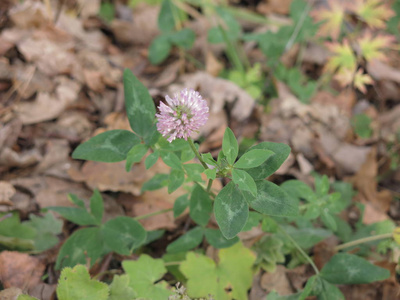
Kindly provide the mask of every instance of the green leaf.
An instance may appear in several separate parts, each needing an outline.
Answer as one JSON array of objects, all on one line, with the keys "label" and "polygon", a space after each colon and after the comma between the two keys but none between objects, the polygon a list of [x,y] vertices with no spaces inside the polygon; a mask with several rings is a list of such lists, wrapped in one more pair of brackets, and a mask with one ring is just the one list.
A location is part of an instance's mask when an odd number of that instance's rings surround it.
[{"label": "green leaf", "polygon": [[105,3],[101,3],[99,14],[100,18],[101,18],[107,22],[111,22],[114,19],[115,15],[115,7],[113,3],[107,2],[103,2]]},{"label": "green leaf", "polygon": [[130,217],[120,216],[115,218],[108,221],[102,228],[102,233],[104,240],[105,244],[112,250],[119,254],[126,255],[130,255],[132,251],[142,245],[146,241],[146,237],[147,233],[146,231],[139,222]]},{"label": "green leaf", "polygon": [[59,300],[74,300],[78,299],[87,300],[107,300],[109,293],[109,289],[107,284],[91,279],[86,267],[82,265],[78,265],[73,268],[64,268],[61,273],[58,283],[57,290],[57,295]]},{"label": "green leaf", "polygon": [[136,144],[128,153],[126,159],[126,166],[125,168],[128,173],[131,169],[133,164],[136,163],[140,162],[144,156],[147,152],[148,151],[148,147],[144,144]]},{"label": "green leaf", "polygon": [[250,211],[249,214],[247,221],[245,225],[242,230],[243,231],[248,231],[252,229],[254,227],[259,225],[261,220],[263,219],[263,216],[259,213],[254,211]]},{"label": "green leaf", "polygon": [[30,221],[25,222],[24,224],[28,225],[35,229],[36,229],[37,233],[34,239],[35,250],[43,251],[53,247],[59,242],[57,235],[61,233],[63,224],[63,221],[56,219],[52,213],[48,212],[42,217],[37,216],[33,214],[30,214]]},{"label": "green leaf", "polygon": [[148,155],[145,160],[145,165],[146,169],[148,169],[152,167],[157,161],[159,157],[159,152],[157,151],[154,152]]},{"label": "green leaf", "polygon": [[158,17],[158,28],[163,32],[167,32],[172,31],[175,27],[175,21],[174,14],[176,14],[176,9],[175,7],[170,0],[163,0],[162,2],[160,11]]},{"label": "green leaf", "polygon": [[126,130],[109,130],[93,137],[87,141],[79,145],[72,154],[72,158],[76,159],[89,160],[103,162],[117,162],[125,160],[130,149],[135,145],[140,143],[140,140],[138,136],[131,132]]},{"label": "green leaf", "polygon": [[329,192],[330,186],[329,179],[326,175],[320,176],[316,175],[315,177],[314,175],[315,181],[315,187],[316,195],[320,197],[327,195]]},{"label": "green leaf", "polygon": [[165,164],[174,169],[182,169],[182,164],[179,158],[175,153],[168,151],[160,151],[161,157]]},{"label": "green leaf", "polygon": [[200,155],[202,156],[202,157],[205,162],[205,163],[210,165],[217,166],[217,163],[212,156],[211,153],[205,153]]},{"label": "green leaf", "polygon": [[256,184],[253,179],[246,171],[238,169],[233,169],[232,174],[232,178],[234,183],[237,184],[240,190],[247,191],[251,193],[252,195],[256,196],[257,194],[257,188]]},{"label": "green leaf", "polygon": [[281,165],[282,165],[289,155],[291,150],[289,146],[283,143],[264,142],[250,148],[246,153],[252,150],[259,149],[265,150],[269,150],[275,153],[275,155],[271,156],[263,163],[259,166],[248,170],[247,171],[255,180],[259,179],[263,179],[271,175],[278,170]]},{"label": "green leaf", "polygon": [[307,200],[309,202],[315,202],[316,198],[314,193],[310,186],[309,186],[305,183],[299,180],[288,180],[286,181],[279,186],[284,189],[290,196],[299,201],[303,199]]},{"label": "green leaf", "polygon": [[331,236],[332,236],[332,232],[328,230],[320,228],[308,228],[310,227],[300,229],[290,226],[285,226],[284,228],[287,233],[291,236],[302,249],[308,249],[312,247],[319,242]]},{"label": "green leaf", "polygon": [[149,53],[148,57],[151,63],[155,65],[162,63],[168,56],[171,51],[172,47],[168,36],[161,35],[152,40],[149,49]]},{"label": "green leaf", "polygon": [[[147,89],[133,74],[129,69],[125,69],[123,77],[124,81],[124,85],[125,105],[130,125],[133,131],[137,134],[143,138],[147,136],[150,132],[151,134],[153,129],[153,124],[155,120],[155,114],[156,112],[154,103]],[[133,145],[128,149],[130,150]]]},{"label": "green leaf", "polygon": [[168,179],[169,175],[168,174],[164,174],[158,173],[152,177],[150,180],[144,183],[141,190],[143,191],[141,192],[148,191],[153,191],[161,188],[166,186],[168,183]]},{"label": "green leaf", "polygon": [[165,232],[165,230],[150,230],[152,231],[147,231],[147,235],[146,240],[144,243],[144,245],[146,245],[153,242],[157,240],[163,236]]},{"label": "green leaf", "polygon": [[93,265],[97,259],[101,257],[103,253],[103,240],[100,235],[100,230],[96,227],[89,228],[80,229],[76,231],[65,241],[60,250],[57,258],[56,265],[57,271],[63,267],[74,266],[78,264],[87,264],[87,258],[90,259],[90,265]]},{"label": "green leaf", "polygon": [[235,244],[240,240],[237,236],[231,239],[228,239],[224,237],[222,233],[219,229],[214,229],[208,228],[206,229],[205,230],[205,235],[206,239],[210,245],[217,249],[226,248],[230,247]]},{"label": "green leaf", "polygon": [[185,177],[185,173],[181,170],[172,169],[169,175],[168,182],[168,193],[172,193],[173,192],[177,189],[183,184]]},{"label": "green leaf", "polygon": [[[0,218],[2,219],[0,223],[0,236],[4,237],[8,237],[17,238],[15,241],[15,246],[21,246],[25,245],[31,247],[33,242],[27,240],[33,240],[37,234],[36,230],[27,224],[21,224],[19,214],[15,212],[8,214],[4,213],[0,213]],[[14,243],[9,239],[0,239],[0,244],[3,242],[12,247]]]},{"label": "green leaf", "polygon": [[184,164],[183,166],[188,176],[191,180],[201,182],[202,180],[201,174],[204,170],[204,168],[202,165],[195,163],[193,164]]},{"label": "green leaf", "polygon": [[64,218],[74,223],[82,226],[91,225],[98,225],[98,222],[95,217],[91,214],[85,209],[80,207],[46,207],[46,209],[51,210],[58,213],[59,214]]},{"label": "green leaf", "polygon": [[175,200],[173,210],[174,214],[174,218],[176,218],[181,215],[184,211],[189,205],[189,202],[188,195],[186,194],[179,197]]},{"label": "green leaf", "polygon": [[254,168],[259,166],[272,156],[276,154],[275,153],[269,150],[258,149],[254,149],[245,153],[234,165],[235,168],[241,168],[245,169]]},{"label": "green leaf", "polygon": [[215,169],[206,169],[204,172],[208,179],[214,180],[216,177],[217,169],[213,168]]},{"label": "green leaf", "polygon": [[337,230],[337,225],[333,216],[328,212],[324,210],[323,210],[321,215],[321,219],[325,226],[329,229],[334,232]]},{"label": "green leaf", "polygon": [[214,212],[216,220],[225,238],[230,239],[234,238],[242,229],[246,223],[248,216],[249,211],[247,203],[242,193],[236,186],[233,182],[230,182],[222,189],[215,199],[214,208]]},{"label": "green leaf", "polygon": [[70,201],[74,204],[78,206],[78,207],[85,208],[85,204],[83,200],[79,198],[75,195],[70,193],[69,195],[68,193],[68,197],[67,195],[69,201]]},{"label": "green leaf", "polygon": [[248,291],[251,287],[253,276],[252,268],[255,258],[253,253],[239,242],[229,248],[219,250],[219,261],[218,265],[210,258],[204,255],[189,252],[186,257],[186,260],[181,264],[180,269],[184,275],[188,278],[187,287],[188,295],[193,298],[204,298],[211,294],[214,299],[223,300],[237,299],[238,300],[248,300]]},{"label": "green leaf", "polygon": [[102,223],[103,214],[104,210],[104,206],[102,197],[100,193],[96,188],[93,192],[93,194],[90,199],[90,207],[91,213],[94,217],[97,222],[98,225],[101,225]]},{"label": "green leaf", "polygon": [[172,253],[185,252],[194,248],[198,246],[202,242],[204,233],[202,228],[198,226],[198,227],[192,229],[167,246],[167,252]]},{"label": "green leaf", "polygon": [[133,289],[129,286],[130,281],[130,277],[129,276],[125,274],[126,275],[115,275],[112,282],[109,287],[110,289],[110,295],[108,299],[109,300],[132,300],[136,299],[136,294]]},{"label": "green leaf", "polygon": [[318,294],[318,300],[345,300],[344,296],[340,290],[339,288],[338,288],[334,285],[321,278],[319,278],[321,287],[321,289]]},{"label": "green leaf", "polygon": [[224,134],[222,148],[223,153],[225,156],[227,160],[230,165],[233,165],[237,157],[238,153],[238,143],[234,134],[231,129],[227,127]]},{"label": "green leaf", "polygon": [[[18,300],[39,300],[38,298],[32,297],[28,295],[22,294],[20,294],[17,299]],[[2,292],[0,292],[0,297],[2,296],[1,294]],[[5,291],[7,290],[3,290],[3,293]],[[10,298],[6,298],[4,299],[8,299]],[[14,288],[9,288],[12,289]]]},{"label": "green leaf", "polygon": [[192,192],[190,199],[190,216],[193,220],[193,221],[202,226],[206,226],[209,220],[212,210],[212,202],[207,192],[200,186],[196,184]]},{"label": "green leaf", "polygon": [[271,182],[264,180],[256,180],[257,192],[257,196],[255,197],[248,193],[245,195],[250,207],[263,214],[269,215],[280,216],[292,216],[298,214],[298,202],[290,197],[283,189]]},{"label": "green leaf", "polygon": [[359,137],[364,138],[370,138],[372,135],[373,131],[371,128],[371,124],[372,120],[368,115],[364,114],[358,114],[353,117],[352,122],[353,127],[355,132]]},{"label": "green leaf", "polygon": [[128,276],[130,277],[130,286],[137,294],[137,298],[142,298],[154,300],[163,300],[167,299],[173,293],[167,289],[168,284],[164,281],[159,281],[167,271],[164,266],[164,263],[162,259],[154,259],[146,254],[142,254],[137,261],[125,260],[122,263],[123,268]]},{"label": "green leaf", "polygon": [[338,253],[331,258],[325,265],[321,271],[320,276],[329,282],[335,284],[361,284],[384,280],[390,277],[390,271],[386,269],[376,266],[364,259],[355,255],[344,253]]},{"label": "green leaf", "polygon": [[170,35],[169,39],[171,43],[182,48],[186,50],[188,50],[193,46],[196,36],[193,30],[192,30],[188,28],[185,28],[181,30],[174,33]]}]

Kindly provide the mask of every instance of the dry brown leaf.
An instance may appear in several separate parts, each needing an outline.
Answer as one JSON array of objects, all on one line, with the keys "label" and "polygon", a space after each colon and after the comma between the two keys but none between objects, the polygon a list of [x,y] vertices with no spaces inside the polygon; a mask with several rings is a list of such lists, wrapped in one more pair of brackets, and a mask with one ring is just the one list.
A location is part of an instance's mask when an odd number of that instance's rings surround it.
[{"label": "dry brown leaf", "polygon": [[224,67],[223,63],[220,62],[211,51],[207,51],[206,56],[206,72],[215,77],[217,77],[219,74],[224,68]]},{"label": "dry brown leaf", "polygon": [[70,166],[69,161],[70,148],[67,140],[55,139],[50,139],[46,141],[45,151],[46,151],[43,158],[39,164],[35,169],[35,173],[42,174],[57,176],[66,177],[66,170],[68,170]]},{"label": "dry brown leaf", "polygon": [[35,1],[27,0],[18,5],[14,6],[9,12],[8,14],[10,18],[17,27],[24,28],[30,28],[41,27],[46,25],[50,23],[50,19],[47,13],[44,3]]},{"label": "dry brown leaf", "polygon": [[83,0],[77,0],[77,2],[79,6],[79,12],[81,17],[83,18],[87,18],[91,16],[97,16],[100,10],[101,2],[100,0],[93,0],[89,1]]},{"label": "dry brown leaf", "polygon": [[38,93],[35,101],[30,102],[21,102],[15,109],[19,117],[24,125],[33,124],[53,119],[59,116],[67,107],[69,105],[78,99],[78,93],[80,89],[80,85],[77,83],[64,77],[60,77],[55,79],[59,82],[54,95],[43,92]]},{"label": "dry brown leaf", "polygon": [[17,300],[18,296],[22,294],[23,294],[22,290],[18,288],[14,287],[9,287],[11,288],[7,288],[1,291],[0,292],[0,299],[5,300]]},{"label": "dry brown leaf", "polygon": [[268,14],[275,13],[279,14],[286,15],[289,13],[292,0],[265,0],[260,2],[257,6],[257,12],[267,15]]},{"label": "dry brown leaf", "polygon": [[0,280],[5,288],[13,287],[17,287],[26,290],[35,286],[41,282],[41,278],[45,269],[45,264],[41,260],[36,257],[31,256],[27,254],[11,251],[4,251],[0,253]]},{"label": "dry brown leaf", "polygon": [[281,265],[277,265],[275,272],[271,273],[265,273],[262,275],[261,282],[261,287],[265,290],[270,292],[270,291],[274,290],[280,294],[281,295],[288,295],[293,293],[293,291],[290,285],[290,283],[286,275],[286,273],[287,269],[283,266]]},{"label": "dry brown leaf", "polygon": [[34,165],[40,161],[41,161],[42,157],[38,149],[34,148],[30,150],[22,152],[22,153],[17,152],[9,148],[4,148],[0,153],[0,165],[4,167],[16,167],[23,168]]},{"label": "dry brown leaf", "polygon": [[251,290],[249,295],[249,299],[252,300],[254,300],[265,299],[267,294],[262,288],[260,284],[261,278],[261,272],[258,272],[254,277],[253,275],[253,280]]},{"label": "dry brown leaf", "polygon": [[370,74],[374,79],[379,80],[386,80],[393,81],[397,83],[400,83],[400,71],[397,69],[392,67],[381,61],[377,60],[373,60],[367,64],[367,68],[368,74]]},{"label": "dry brown leaf", "polygon": [[0,181],[0,205],[7,205],[12,206],[13,204],[10,200],[11,198],[15,193],[16,192],[14,187],[13,186],[13,185],[6,181]]}]

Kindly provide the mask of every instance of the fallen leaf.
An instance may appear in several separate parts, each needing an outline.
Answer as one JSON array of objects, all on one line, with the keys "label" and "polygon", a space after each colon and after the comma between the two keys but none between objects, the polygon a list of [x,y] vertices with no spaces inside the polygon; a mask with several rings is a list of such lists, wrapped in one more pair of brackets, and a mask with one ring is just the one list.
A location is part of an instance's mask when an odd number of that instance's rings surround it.
[{"label": "fallen leaf", "polygon": [[41,282],[41,278],[45,269],[45,265],[39,258],[23,253],[16,252],[12,251],[4,251],[0,253],[0,280],[5,288],[14,287],[20,288],[24,290],[31,288],[35,286]]},{"label": "fallen leaf", "polygon": [[9,148],[4,148],[0,153],[0,165],[3,167],[16,167],[23,168],[34,165],[35,164],[42,160],[42,156],[39,152],[38,149],[34,148],[20,153],[13,150]]},{"label": "fallen leaf", "polygon": [[13,185],[6,181],[0,181],[0,205],[7,205],[12,206],[13,204],[10,200],[11,198],[15,193],[16,192],[14,187],[13,186]]},{"label": "fallen leaf", "polygon": [[18,27],[23,28],[35,28],[44,26],[50,23],[50,19],[47,13],[44,3],[40,2],[33,1],[27,0],[18,5],[11,8],[8,14],[13,23]]},{"label": "fallen leaf", "polygon": [[5,300],[17,300],[18,296],[24,293],[22,291],[20,288],[13,287],[9,287],[11,288],[7,288],[1,291],[0,292],[0,299]]},{"label": "fallen leaf", "polygon": [[289,13],[292,0],[270,0],[266,1],[260,1],[256,8],[257,12],[258,12],[265,15],[275,13],[277,14],[288,15]]},{"label": "fallen leaf", "polygon": [[273,290],[277,291],[280,295],[288,295],[293,293],[293,291],[291,287],[288,279],[286,275],[286,269],[285,267],[281,265],[277,265],[276,267],[276,271],[272,273],[267,272],[262,275],[261,280],[261,286],[264,290],[269,291],[269,292]]}]

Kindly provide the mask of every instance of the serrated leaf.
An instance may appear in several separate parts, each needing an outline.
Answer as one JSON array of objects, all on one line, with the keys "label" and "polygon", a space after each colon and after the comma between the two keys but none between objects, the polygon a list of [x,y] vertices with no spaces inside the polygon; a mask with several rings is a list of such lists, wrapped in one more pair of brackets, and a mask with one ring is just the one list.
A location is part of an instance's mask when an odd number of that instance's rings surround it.
[{"label": "serrated leaf", "polygon": [[237,236],[231,239],[228,239],[223,236],[222,232],[218,229],[205,228],[205,235],[206,239],[210,245],[217,249],[227,248],[230,247],[235,244],[240,240]]},{"label": "serrated leaf", "polygon": [[331,258],[324,266],[321,271],[320,276],[329,282],[335,284],[362,284],[369,283],[386,279],[390,277],[390,271],[386,269],[376,266],[364,259],[355,255],[344,253],[338,253]]},{"label": "serrated leaf", "polygon": [[316,202],[316,197],[313,191],[310,186],[309,186],[305,183],[299,180],[286,180],[285,182],[280,185],[280,187],[284,189],[290,196],[298,200],[304,199],[308,202]]},{"label": "serrated leaf", "polygon": [[163,259],[154,259],[146,254],[142,254],[137,261],[125,260],[122,263],[123,268],[128,276],[130,277],[130,282],[129,286],[136,292],[138,298],[142,298],[154,300],[163,300],[167,299],[173,293],[167,289],[168,284],[164,281],[158,281],[163,277],[167,270],[165,269]]},{"label": "serrated leaf", "polygon": [[202,226],[206,226],[208,222],[211,215],[212,209],[212,202],[207,192],[200,186],[196,184],[191,194],[189,208],[190,206],[190,217],[198,224]]},{"label": "serrated leaf", "polygon": [[64,268],[61,273],[58,283],[57,290],[57,296],[59,300],[74,300],[78,299],[87,300],[107,300],[109,293],[109,289],[107,284],[91,279],[86,267],[82,265],[78,265],[73,268]]},{"label": "serrated leaf", "polygon": [[161,188],[166,186],[168,183],[168,179],[169,175],[167,174],[163,174],[157,173],[157,174],[153,176],[150,180],[144,183],[141,190],[143,191],[141,192],[148,191],[153,191]]},{"label": "serrated leaf", "polygon": [[236,186],[233,182],[230,182],[222,189],[216,197],[214,203],[214,212],[216,220],[219,226],[221,231],[225,238],[230,239],[234,238],[242,229],[246,223],[248,216],[249,211],[248,209],[248,205],[242,193]]},{"label": "serrated leaf", "polygon": [[185,179],[185,175],[183,171],[182,170],[172,169],[170,173],[168,179],[168,193],[172,193],[182,185]]},{"label": "serrated leaf", "polygon": [[76,159],[89,160],[103,162],[118,162],[126,159],[126,157],[130,149],[135,145],[140,143],[140,138],[132,132],[125,130],[111,130],[102,133],[91,138],[77,147],[72,154],[72,158]]},{"label": "serrated leaf", "polygon": [[104,211],[104,208],[103,199],[100,193],[97,189],[95,189],[90,199],[90,209],[91,213],[94,217],[97,222],[98,225],[101,225]]},{"label": "serrated leaf", "polygon": [[204,233],[202,228],[201,227],[197,227],[195,228],[190,230],[186,233],[173,242],[168,245],[166,249],[168,253],[172,253],[185,252],[192,249],[196,247],[202,242]]},{"label": "serrated leaf", "polygon": [[254,149],[247,152],[239,158],[239,159],[234,165],[235,168],[243,168],[245,169],[254,168],[259,166],[272,156],[276,154],[275,153],[269,150],[258,149]]},{"label": "serrated leaf", "polygon": [[225,156],[227,160],[230,165],[233,165],[237,157],[238,153],[238,143],[234,134],[231,129],[227,127],[224,134],[222,148],[223,153]]},{"label": "serrated leaf", "polygon": [[90,265],[94,264],[98,258],[100,258],[103,253],[103,240],[100,235],[100,230],[96,227],[89,228],[80,229],[76,231],[65,241],[60,250],[57,258],[56,265],[57,271],[63,267],[74,266],[78,264],[86,264],[88,259],[90,259]]},{"label": "serrated leaf", "polygon": [[390,19],[394,14],[394,13],[387,4],[383,3],[383,1],[379,0],[367,0],[363,1],[355,1],[352,7],[352,10],[365,22],[372,28],[386,28],[386,21]]},{"label": "serrated leaf", "polygon": [[238,300],[248,300],[247,292],[251,285],[253,277],[252,267],[255,260],[254,254],[239,242],[229,248],[219,250],[219,261],[218,265],[209,257],[191,252],[188,253],[185,261],[181,264],[180,269],[184,275],[188,278],[187,287],[188,295],[193,298],[206,298],[210,293],[214,299],[223,300],[237,299]]},{"label": "serrated leaf", "polygon": [[110,291],[110,294],[108,300],[133,300],[136,298],[136,294],[133,289],[129,286],[130,280],[129,276],[125,274],[126,275],[115,275],[112,282],[109,287]]},{"label": "serrated leaf", "polygon": [[46,207],[46,209],[51,210],[58,213],[59,214],[64,218],[74,223],[82,226],[93,225],[98,225],[96,218],[85,209],[80,207]]},{"label": "serrated leaf", "polygon": [[148,147],[144,144],[136,144],[128,153],[126,159],[126,166],[125,168],[128,173],[131,169],[133,164],[136,163],[140,162],[144,156],[147,152],[148,151]]},{"label": "serrated leaf", "polygon": [[356,70],[356,58],[352,48],[347,40],[343,40],[343,43],[328,43],[326,44],[328,48],[333,54],[329,59],[325,67],[326,70],[332,73],[336,72],[339,69],[343,69],[348,70],[352,75]]},{"label": "serrated leaf", "polygon": [[34,244],[36,250],[43,251],[53,247],[59,242],[57,235],[61,233],[63,224],[62,220],[56,219],[52,213],[48,212],[42,217],[37,216],[33,214],[30,214],[30,221],[23,223],[30,226],[35,229],[37,233],[34,238]]},{"label": "serrated leaf", "polygon": [[[153,124],[155,121],[155,114],[156,112],[154,103],[147,89],[133,74],[129,69],[125,69],[123,76],[124,82],[124,87],[125,105],[128,119],[131,127],[134,132],[143,138],[147,136],[150,132],[151,134],[153,129]],[[131,149],[133,145],[129,149]]]},{"label": "serrated leaf", "polygon": [[345,13],[345,8],[342,4],[335,1],[329,0],[328,3],[328,7],[316,10],[311,13],[312,17],[314,18],[316,22],[320,22],[322,23],[319,27],[318,34],[324,36],[330,36],[334,40],[338,40],[341,30],[342,23],[344,19]]},{"label": "serrated leaf", "polygon": [[101,232],[104,239],[104,243],[112,250],[119,254],[124,255],[130,255],[132,251],[142,245],[146,241],[146,237],[147,233],[146,231],[139,222],[130,217],[120,216],[110,220],[103,225]]},{"label": "serrated leaf", "polygon": [[282,165],[289,155],[291,151],[290,147],[283,143],[264,142],[250,148],[247,152],[256,149],[270,150],[276,154],[270,157],[263,163],[258,167],[247,170],[247,171],[255,180],[259,179],[263,179],[273,174]]},{"label": "serrated leaf", "polygon": [[237,184],[240,190],[249,192],[254,196],[258,195],[257,194],[257,187],[255,182],[253,178],[245,171],[238,169],[233,169],[232,172],[232,179],[235,184]]},{"label": "serrated leaf", "polygon": [[173,210],[174,214],[174,218],[176,218],[181,215],[184,211],[189,205],[189,199],[187,194],[186,194],[179,197],[175,200]]},{"label": "serrated leaf", "polygon": [[257,196],[253,196],[249,193],[245,194],[246,199],[248,202],[250,207],[261,213],[268,215],[281,216],[292,216],[298,214],[298,201],[290,197],[283,189],[271,182],[264,180],[256,180],[257,192]]}]

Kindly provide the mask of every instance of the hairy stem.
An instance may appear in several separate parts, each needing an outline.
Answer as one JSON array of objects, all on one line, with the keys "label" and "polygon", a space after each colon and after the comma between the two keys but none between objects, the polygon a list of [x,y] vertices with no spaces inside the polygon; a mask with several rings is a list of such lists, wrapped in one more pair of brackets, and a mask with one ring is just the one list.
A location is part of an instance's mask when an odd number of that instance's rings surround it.
[{"label": "hairy stem", "polygon": [[310,264],[314,270],[317,275],[319,274],[319,271],[315,264],[311,258],[298,244],[281,226],[278,226],[278,228],[293,244],[299,251]]},{"label": "hairy stem", "polygon": [[202,165],[205,169],[208,169],[208,167],[206,163],[205,163],[200,154],[196,148],[192,139],[190,138],[188,138],[188,141],[191,148],[194,153]]},{"label": "hairy stem", "polygon": [[368,237],[359,239],[349,242],[339,245],[334,248],[335,251],[339,251],[343,249],[347,248],[361,244],[373,241],[387,238],[391,238],[393,234],[391,233],[385,233],[387,234],[382,234]]}]

